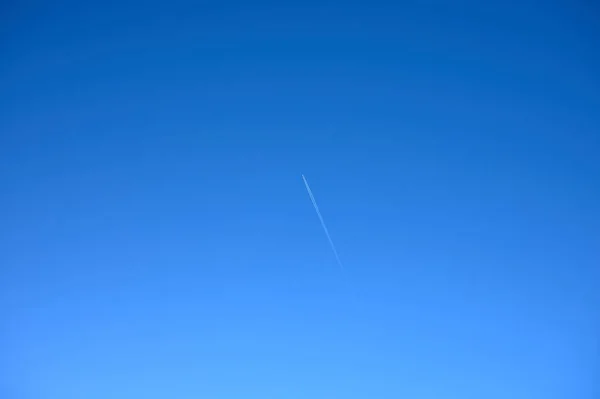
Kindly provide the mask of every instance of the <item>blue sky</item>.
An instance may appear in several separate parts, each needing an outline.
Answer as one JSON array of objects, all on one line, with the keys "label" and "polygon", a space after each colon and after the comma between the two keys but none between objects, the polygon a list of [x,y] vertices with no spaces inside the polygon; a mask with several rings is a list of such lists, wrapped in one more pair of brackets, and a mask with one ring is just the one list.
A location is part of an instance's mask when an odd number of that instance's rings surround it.
[{"label": "blue sky", "polygon": [[[0,80],[0,218],[1,396],[12,399],[127,398],[423,398],[592,398],[598,366],[600,175],[600,70],[597,20],[599,11],[589,2],[548,1],[492,2],[222,2],[187,4],[176,2],[21,2],[2,6]],[[303,185],[301,173],[307,176],[346,269],[339,269]]]}]

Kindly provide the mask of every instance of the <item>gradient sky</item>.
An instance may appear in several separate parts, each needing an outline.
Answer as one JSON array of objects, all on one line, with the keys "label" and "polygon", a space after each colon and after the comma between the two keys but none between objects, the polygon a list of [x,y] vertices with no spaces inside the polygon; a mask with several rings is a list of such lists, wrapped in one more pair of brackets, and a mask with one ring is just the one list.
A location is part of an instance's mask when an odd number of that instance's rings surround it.
[{"label": "gradient sky", "polygon": [[[590,1],[475,1],[349,2],[333,1],[107,2],[10,1],[1,6],[0,117],[0,352],[0,396],[7,399],[254,398],[568,399],[593,398],[598,367],[600,179],[600,10]],[[309,180],[346,270],[340,271],[303,185],[301,173]]]}]

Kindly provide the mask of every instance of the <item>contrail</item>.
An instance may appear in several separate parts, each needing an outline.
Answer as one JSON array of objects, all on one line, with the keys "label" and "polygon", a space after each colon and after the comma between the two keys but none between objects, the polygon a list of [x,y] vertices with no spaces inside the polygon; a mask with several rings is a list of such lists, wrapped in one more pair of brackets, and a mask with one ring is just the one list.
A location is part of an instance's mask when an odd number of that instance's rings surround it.
[{"label": "contrail", "polygon": [[323,218],[317,204],[313,194],[307,181],[304,175],[301,175],[315,210],[325,233],[332,249],[335,256],[336,260],[339,265],[343,270],[345,269],[339,257],[338,253],[332,240]]}]

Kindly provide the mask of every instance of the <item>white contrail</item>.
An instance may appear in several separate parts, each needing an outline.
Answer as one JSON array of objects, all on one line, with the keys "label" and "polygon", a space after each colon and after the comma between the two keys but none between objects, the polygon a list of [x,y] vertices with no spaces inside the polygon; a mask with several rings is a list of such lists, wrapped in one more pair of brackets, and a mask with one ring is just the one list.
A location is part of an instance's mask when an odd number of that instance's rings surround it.
[{"label": "white contrail", "polygon": [[307,181],[304,175],[301,175],[315,210],[325,233],[332,249],[335,256],[337,262],[342,269],[345,269],[339,257],[338,253],[332,240],[323,218],[321,214],[313,194]]}]

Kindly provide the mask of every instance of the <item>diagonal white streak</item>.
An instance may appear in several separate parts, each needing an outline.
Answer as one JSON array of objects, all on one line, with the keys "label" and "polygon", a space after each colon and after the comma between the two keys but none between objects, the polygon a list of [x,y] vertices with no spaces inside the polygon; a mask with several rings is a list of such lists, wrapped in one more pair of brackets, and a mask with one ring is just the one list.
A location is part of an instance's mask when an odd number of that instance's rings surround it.
[{"label": "diagonal white streak", "polygon": [[341,261],[335,246],[319,209],[311,189],[304,175],[302,175],[302,178],[306,187],[308,193],[313,205],[321,224],[327,238],[335,256],[337,262],[342,269],[345,269]]}]

